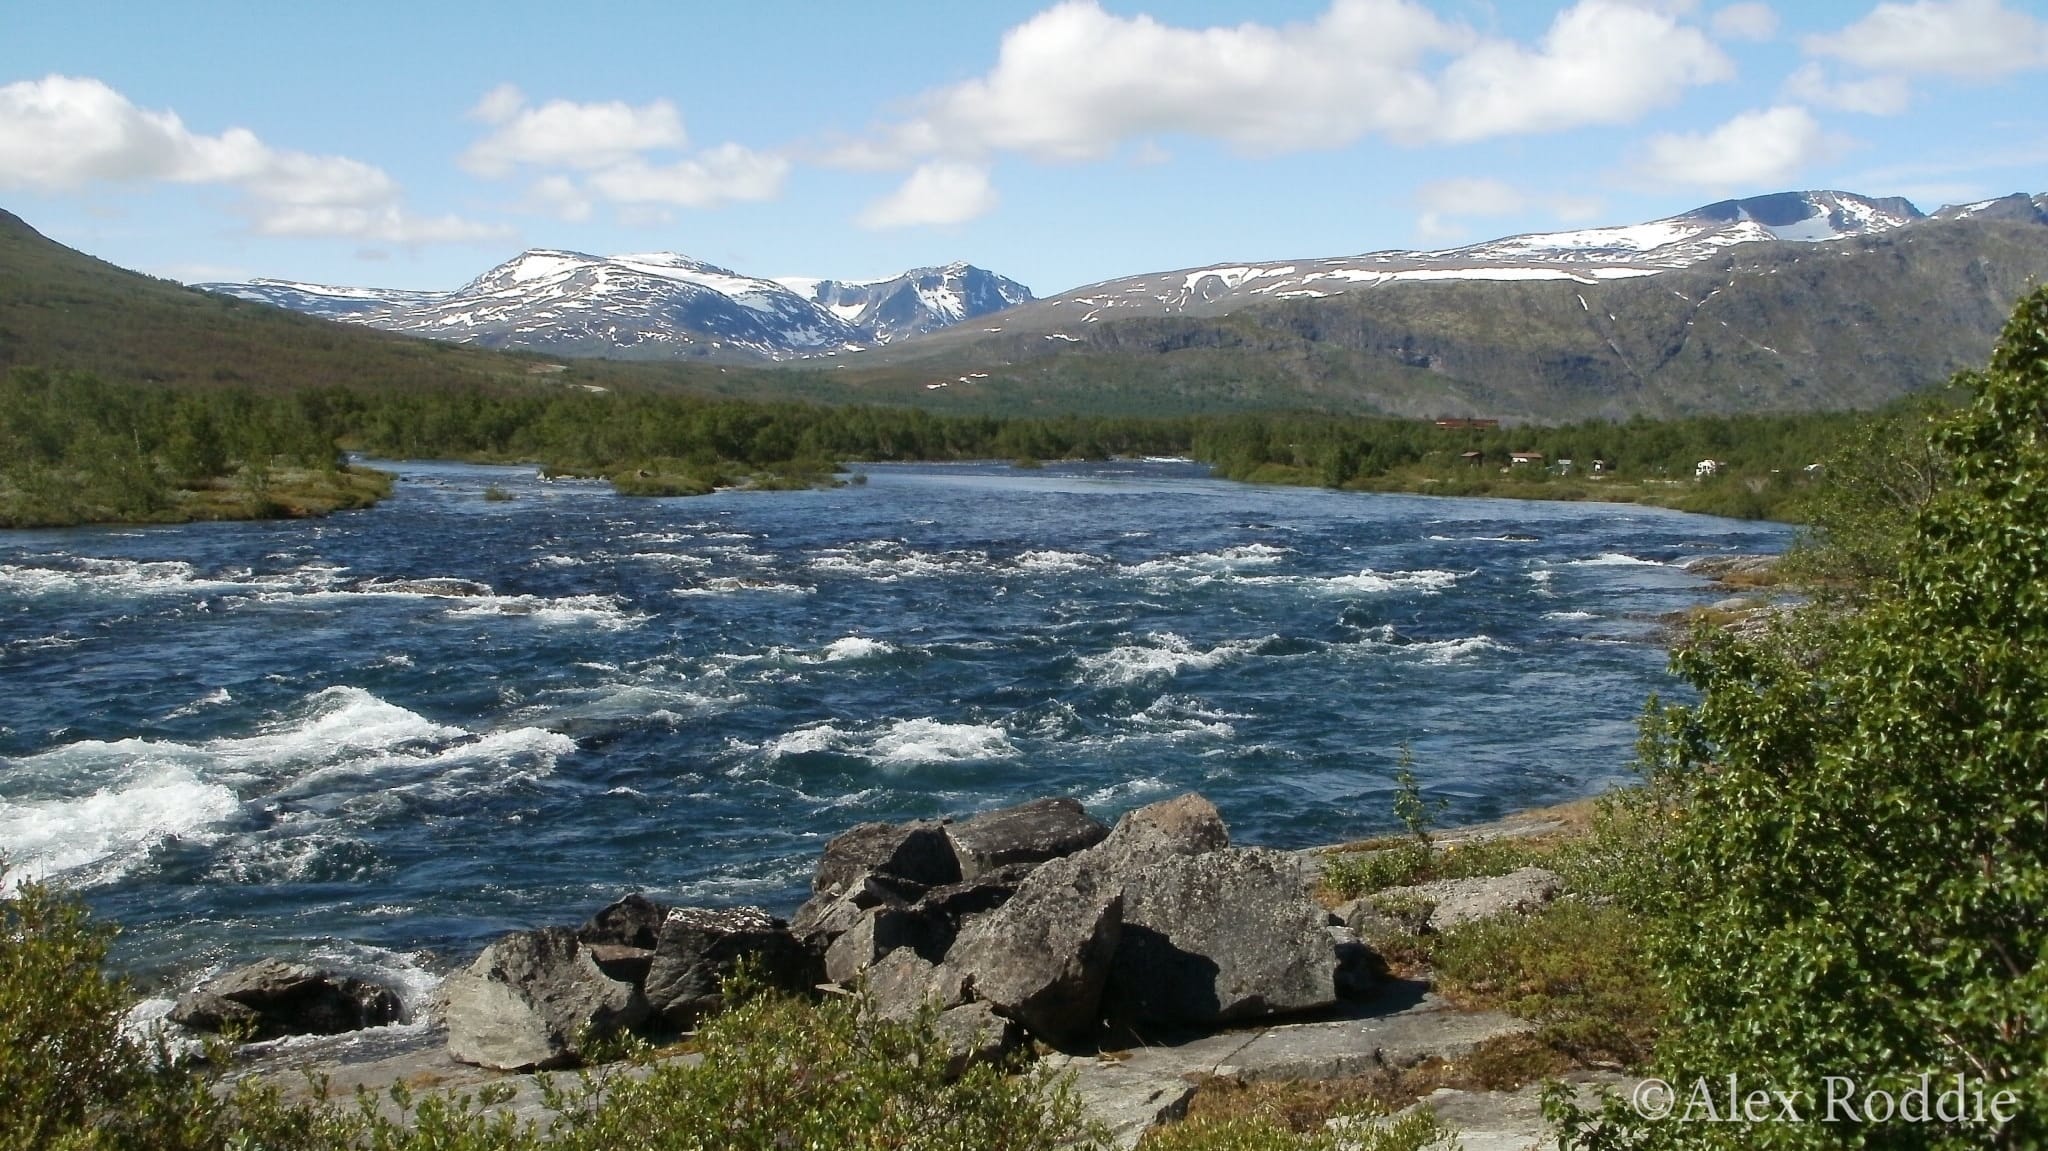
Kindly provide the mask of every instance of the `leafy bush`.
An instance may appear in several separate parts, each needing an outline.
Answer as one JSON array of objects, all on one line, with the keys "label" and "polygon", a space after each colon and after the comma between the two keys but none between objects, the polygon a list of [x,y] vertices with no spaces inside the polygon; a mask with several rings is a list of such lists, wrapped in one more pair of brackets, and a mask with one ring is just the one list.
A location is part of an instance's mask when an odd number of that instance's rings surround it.
[{"label": "leafy bush", "polygon": [[1675,1085],[1735,1077],[1746,1090],[1797,1092],[1817,1111],[1827,1075],[1849,1077],[1863,1091],[1965,1079],[2016,1099],[2009,1124],[1871,1118],[1839,1123],[1608,1125],[1607,1145],[1667,1146],[1960,1148],[2042,1146],[2048,1134],[2048,834],[2042,767],[2048,760],[2048,370],[2048,288],[2022,300],[1985,372],[1963,377],[1976,399],[1934,433],[1933,451],[1950,462],[1950,476],[1912,516],[1893,575],[1877,582],[1860,608],[1826,630],[1819,645],[1755,642],[1704,634],[1675,663],[1701,693],[1672,746],[1678,763],[1690,769],[1690,797],[1663,850],[1666,913],[1651,922],[1650,945],[1673,996],[1672,1024],[1658,1050],[1657,1069]]}]

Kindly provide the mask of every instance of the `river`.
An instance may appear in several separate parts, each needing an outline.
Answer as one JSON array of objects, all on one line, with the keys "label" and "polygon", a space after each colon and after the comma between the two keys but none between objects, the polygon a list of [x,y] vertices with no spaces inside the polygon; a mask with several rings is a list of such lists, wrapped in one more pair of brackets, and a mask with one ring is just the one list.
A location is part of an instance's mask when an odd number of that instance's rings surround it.
[{"label": "river", "polygon": [[1403,747],[1453,823],[1586,795],[1627,777],[1636,716],[1647,693],[1673,690],[1656,617],[1724,594],[1675,565],[1696,555],[1780,550],[1789,529],[1634,506],[1447,499],[1236,485],[1183,462],[1133,461],[1015,469],[1001,465],[862,466],[865,482],[830,490],[628,500],[595,483],[541,482],[527,469],[401,462],[394,496],[375,508],[322,520],[8,533],[0,543],[0,849],[24,873],[67,882],[123,927],[115,958],[147,982],[177,985],[259,952],[312,957],[397,978],[416,999],[450,961],[507,929],[574,920],[628,889],[676,902],[759,902],[784,915],[800,900],[821,842],[854,822],[964,813],[1051,793],[1075,796],[1101,817],[1187,789],[1212,797],[1242,842],[1295,847],[1391,829],[1392,775]]}]

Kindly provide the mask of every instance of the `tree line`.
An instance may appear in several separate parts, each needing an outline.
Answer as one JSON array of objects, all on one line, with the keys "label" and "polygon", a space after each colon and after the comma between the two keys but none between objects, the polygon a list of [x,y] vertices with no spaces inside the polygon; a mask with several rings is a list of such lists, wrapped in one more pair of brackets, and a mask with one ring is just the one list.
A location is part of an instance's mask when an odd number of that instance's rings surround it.
[{"label": "tree line", "polygon": [[[1725,489],[1724,505],[1696,508],[1738,515],[1788,515],[1789,479],[1831,452],[1861,417],[1836,413],[1590,422],[1548,427],[1441,427],[1430,421],[1314,414],[1235,414],[1180,417],[944,415],[917,408],[712,398],[647,389],[594,390],[576,386],[327,387],[280,391],[235,387],[110,384],[89,374],[28,368],[0,379],[0,525],[179,518],[186,492],[231,486],[260,493],[283,472],[335,473],[348,450],[376,457],[532,462],[556,473],[611,477],[625,492],[688,493],[769,476],[810,483],[847,461],[1102,459],[1122,455],[1185,454],[1211,464],[1226,478],[1358,488],[1395,487],[1472,494],[1493,493],[1511,451],[1541,451],[1549,461],[1572,458],[1583,473],[1598,458],[1614,478],[1685,477],[1703,457],[1721,460],[1737,481],[1685,495],[1697,499]],[[1515,467],[1517,485],[1544,481],[1549,469]]]}]

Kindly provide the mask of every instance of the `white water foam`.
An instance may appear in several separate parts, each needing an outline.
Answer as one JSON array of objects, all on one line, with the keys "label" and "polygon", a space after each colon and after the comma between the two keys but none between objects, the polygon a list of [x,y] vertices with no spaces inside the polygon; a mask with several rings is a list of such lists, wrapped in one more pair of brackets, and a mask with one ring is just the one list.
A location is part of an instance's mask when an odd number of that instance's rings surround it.
[{"label": "white water foam", "polygon": [[1154,633],[1147,636],[1145,643],[1121,645],[1103,653],[1080,656],[1078,665],[1084,681],[1110,686],[1124,686],[1175,676],[1184,668],[1209,669],[1253,652],[1274,637],[1227,641],[1203,650],[1175,633]]},{"label": "white water foam", "polygon": [[552,598],[530,595],[506,596],[495,595],[474,597],[462,607],[451,610],[450,615],[465,617],[494,616],[524,616],[546,625],[589,625],[611,630],[623,629],[645,622],[649,616],[626,612],[623,598],[613,595],[590,594]]},{"label": "white water foam", "polygon": [[1253,543],[1219,550],[1158,558],[1127,566],[1122,570],[1125,574],[1145,578],[1164,578],[1191,577],[1212,579],[1247,569],[1267,568],[1280,563],[1293,549],[1261,543]]},{"label": "white water foam", "polygon": [[1382,572],[1369,568],[1363,568],[1354,574],[1312,580],[1311,584],[1323,592],[1334,594],[1376,594],[1411,591],[1433,594],[1453,586],[1460,578],[1474,573],[1461,573],[1437,569]]},{"label": "white water foam", "polygon": [[882,764],[896,766],[1009,759],[1020,754],[1000,725],[949,723],[928,717],[892,721],[866,729],[847,730],[830,723],[799,729],[779,737],[766,747],[770,760],[797,754],[828,752],[854,755]]},{"label": "white water foam", "polygon": [[[317,691],[293,713],[250,734],[189,744],[165,740],[80,741],[0,764],[16,786],[42,784],[41,793],[0,800],[0,837],[20,875],[42,878],[61,874],[87,886],[122,876],[170,840],[220,845],[249,802],[302,808],[277,819],[254,864],[268,860],[290,870],[319,843],[279,845],[275,837],[294,838],[319,832],[337,813],[392,804],[402,795],[451,800],[552,771],[557,758],[576,749],[573,739],[536,727],[511,728],[480,735],[432,720],[352,686]],[[346,837],[329,834],[325,843],[346,843]]]},{"label": "white water foam", "polygon": [[748,593],[757,593],[787,595],[812,595],[816,589],[797,585],[772,581],[743,579],[738,577],[717,577],[695,586],[675,589],[673,594],[686,597],[709,597]]},{"label": "white water foam", "polygon": [[0,883],[0,894],[11,890],[20,882],[64,874],[86,886],[114,879],[171,838],[211,841],[218,838],[217,826],[239,814],[240,803],[231,788],[202,780],[192,769],[172,764],[143,765],[117,782],[83,797],[19,802],[0,800],[0,842],[7,845],[11,869]]},{"label": "white water foam", "polygon": [[845,662],[869,659],[891,654],[898,650],[894,645],[887,642],[860,636],[849,635],[826,645],[820,654],[825,662]]},{"label": "white water foam", "polygon": [[1570,611],[1553,611],[1544,613],[1542,618],[1547,620],[1560,621],[1588,621],[1600,618],[1597,613],[1586,611],[1574,610]]},{"label": "white water foam", "polygon": [[1585,567],[1616,566],[1668,566],[1659,561],[1646,559],[1616,552],[1605,552],[1591,558],[1567,561],[1564,566]]},{"label": "white water foam", "polygon": [[168,713],[164,718],[171,719],[187,717],[208,709],[232,702],[232,694],[225,688],[216,688],[203,696]]},{"label": "white water foam", "polygon": [[1065,574],[1094,569],[1108,562],[1106,558],[1086,553],[1049,549],[1022,552],[1010,562],[1019,570],[1044,574]]}]

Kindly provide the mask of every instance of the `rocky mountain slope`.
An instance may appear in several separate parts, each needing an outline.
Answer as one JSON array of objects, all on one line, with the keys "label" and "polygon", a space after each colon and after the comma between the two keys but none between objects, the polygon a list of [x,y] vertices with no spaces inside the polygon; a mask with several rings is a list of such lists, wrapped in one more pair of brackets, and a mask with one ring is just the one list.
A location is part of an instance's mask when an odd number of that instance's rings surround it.
[{"label": "rocky mountain slope", "polygon": [[967,264],[918,269],[884,280],[854,282],[751,277],[671,252],[604,257],[539,248],[522,253],[449,294],[322,286],[271,280],[197,285],[204,289],[350,323],[455,342],[577,356],[646,359],[707,357],[775,360],[853,351],[933,330],[1031,299],[1024,285]]},{"label": "rocky mountain slope", "polygon": [[[1817,242],[1886,233],[1927,219],[1912,203],[1900,198],[1875,199],[1837,190],[1781,193],[1716,203],[1646,223],[1514,236],[1437,251],[1389,250],[1353,256],[1202,267],[1128,277],[1090,285],[1040,301],[1007,322],[1053,328],[1115,316],[1222,313],[1262,301],[1318,299],[1392,285],[1472,280],[1501,282],[1559,280],[1590,284],[1641,277],[1700,264],[1739,244],[1772,241]],[[1973,206],[1991,214],[2004,200]]]},{"label": "rocky mountain slope", "polygon": [[[1526,420],[1870,407],[1940,383],[1956,370],[1982,362],[2017,297],[2048,272],[2048,197],[2014,196],[1923,216],[1906,204],[1824,194],[1839,205],[1822,212],[1823,193],[1795,197],[1815,211],[1798,219],[1753,200],[1716,205],[1651,225],[1509,239],[1396,265],[1391,256],[1206,270],[1111,282],[1022,306],[977,324],[866,353],[840,372],[881,382],[914,372],[951,404],[1061,408],[1204,410],[1287,407]],[[1335,269],[1356,275],[1305,279]]]}]

